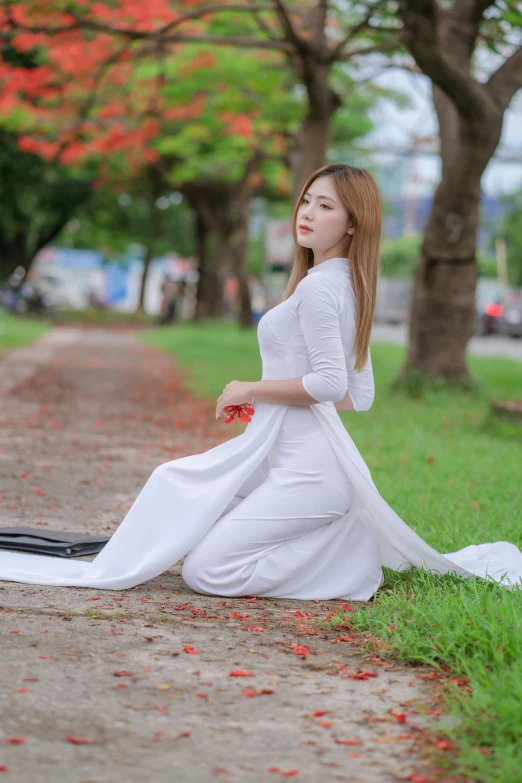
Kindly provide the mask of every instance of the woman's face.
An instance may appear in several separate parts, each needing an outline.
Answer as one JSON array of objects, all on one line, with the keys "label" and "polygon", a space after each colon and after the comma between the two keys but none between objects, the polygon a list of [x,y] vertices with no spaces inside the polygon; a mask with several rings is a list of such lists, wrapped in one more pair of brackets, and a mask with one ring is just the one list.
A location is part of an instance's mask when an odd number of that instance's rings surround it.
[{"label": "woman's face", "polygon": [[[348,211],[337,195],[333,179],[330,174],[318,178],[311,184],[298,209],[296,226],[297,240],[300,246],[312,249],[316,257],[333,251],[343,255],[347,252],[354,230]],[[310,230],[303,230],[300,226],[305,226]]]}]

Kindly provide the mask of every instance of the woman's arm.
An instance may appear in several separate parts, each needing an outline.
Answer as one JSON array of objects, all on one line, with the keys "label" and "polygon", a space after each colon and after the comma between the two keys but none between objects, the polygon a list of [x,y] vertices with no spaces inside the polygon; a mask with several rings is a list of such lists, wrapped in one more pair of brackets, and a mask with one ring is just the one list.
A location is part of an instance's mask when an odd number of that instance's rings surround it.
[{"label": "woman's arm", "polygon": [[[251,383],[249,399],[255,399],[278,404],[300,405],[307,406],[318,402],[315,398],[311,397],[304,389],[302,382],[303,375],[292,379],[278,380],[263,380]],[[342,400],[333,402],[337,411],[354,411],[355,409],[347,391]]]},{"label": "woman's arm", "polygon": [[296,312],[309,355],[312,371],[302,376],[286,380],[263,380],[252,384],[251,398],[278,404],[307,405],[328,401],[346,404],[346,394],[348,375],[339,321],[338,309],[339,305],[333,284],[326,279],[316,279],[306,276],[298,285],[294,294],[296,303]]},{"label": "woman's arm", "polygon": [[344,397],[341,401],[334,403],[335,407],[338,412],[353,411],[355,410],[353,403],[347,391]]},{"label": "woman's arm", "polygon": [[258,400],[277,404],[300,405],[307,406],[319,402],[307,393],[302,383],[302,376],[290,379],[276,380],[262,380],[251,383],[249,399]]}]

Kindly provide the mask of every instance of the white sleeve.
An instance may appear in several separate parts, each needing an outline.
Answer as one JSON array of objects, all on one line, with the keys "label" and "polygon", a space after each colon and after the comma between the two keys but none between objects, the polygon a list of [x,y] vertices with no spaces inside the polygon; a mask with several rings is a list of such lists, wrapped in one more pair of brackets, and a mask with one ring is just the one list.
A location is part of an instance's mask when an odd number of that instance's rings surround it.
[{"label": "white sleeve", "polygon": [[348,378],[346,362],[339,321],[339,302],[333,285],[318,275],[303,278],[298,285],[295,291],[297,315],[307,348],[313,371],[303,376],[302,384],[305,389],[317,402],[338,401],[342,400],[347,390]]},{"label": "white sleeve", "polygon": [[348,363],[348,386],[347,390],[354,407],[355,411],[366,411],[372,406],[375,394],[375,388],[370,349],[369,346],[367,362],[361,370],[356,372],[353,368],[355,361],[355,356]]}]

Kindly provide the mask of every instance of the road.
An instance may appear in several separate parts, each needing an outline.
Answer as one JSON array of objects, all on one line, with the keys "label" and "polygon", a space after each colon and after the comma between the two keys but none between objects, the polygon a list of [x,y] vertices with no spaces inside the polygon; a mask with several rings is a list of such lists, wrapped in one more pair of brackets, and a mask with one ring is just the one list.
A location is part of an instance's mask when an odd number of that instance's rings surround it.
[{"label": "road", "polygon": [[[0,681],[1,740],[0,763],[6,781],[25,783],[139,783],[147,778],[166,783],[266,783],[289,776],[302,783],[345,781],[349,783],[391,783],[422,778],[432,768],[425,749],[433,748],[435,732],[450,720],[441,713],[428,668],[399,666],[362,650],[365,640],[348,626],[329,630],[324,621],[341,609],[342,601],[306,601],[208,596],[195,593],[182,581],[180,561],[156,578],[129,590],[113,591],[0,582]],[[0,524],[107,534],[115,531],[155,466],[163,462],[206,449],[234,434],[214,418],[215,400],[192,399],[172,358],[140,343],[132,332],[55,328],[36,344],[14,352],[0,362]]]},{"label": "road", "polygon": [[[468,352],[473,355],[503,357],[522,361],[522,339],[514,339],[499,335],[492,335],[485,337],[473,336],[468,345]],[[407,324],[395,324],[373,323],[371,342],[380,343],[391,343],[399,345],[406,345],[408,333]]]}]

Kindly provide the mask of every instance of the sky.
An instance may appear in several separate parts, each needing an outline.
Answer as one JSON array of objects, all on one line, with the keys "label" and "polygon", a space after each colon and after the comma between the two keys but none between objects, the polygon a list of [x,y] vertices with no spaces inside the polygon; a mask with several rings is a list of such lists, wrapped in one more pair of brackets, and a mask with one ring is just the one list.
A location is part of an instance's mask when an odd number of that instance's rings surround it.
[{"label": "sky", "polygon": [[[393,88],[407,94],[412,102],[411,108],[399,108],[390,100],[383,100],[373,112],[376,129],[365,139],[366,143],[384,150],[392,148],[403,149],[411,146],[411,135],[429,136],[437,134],[437,121],[432,102],[430,82],[426,77],[398,69],[391,69],[379,74],[372,81],[382,87]],[[482,177],[482,189],[486,194],[497,195],[512,192],[522,187],[522,89],[515,97],[505,115],[502,134],[497,154],[502,151],[518,157],[518,162],[506,162],[492,158]],[[406,192],[419,194],[433,191],[433,185],[439,180],[440,160],[436,155],[422,155],[411,160],[411,177],[406,186]],[[379,157],[380,162],[392,162],[395,155],[383,153]]]}]

